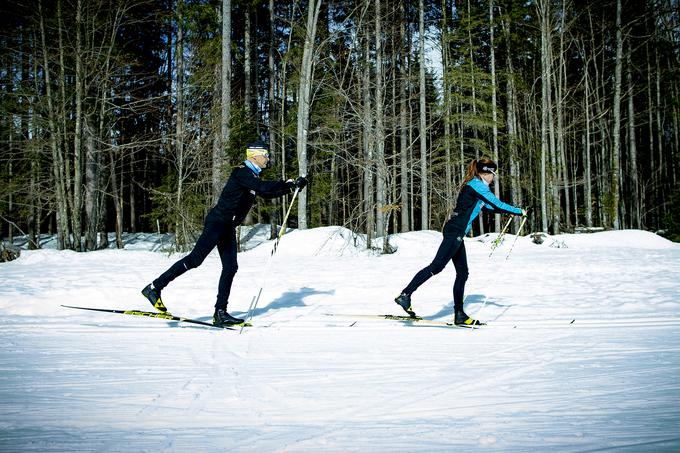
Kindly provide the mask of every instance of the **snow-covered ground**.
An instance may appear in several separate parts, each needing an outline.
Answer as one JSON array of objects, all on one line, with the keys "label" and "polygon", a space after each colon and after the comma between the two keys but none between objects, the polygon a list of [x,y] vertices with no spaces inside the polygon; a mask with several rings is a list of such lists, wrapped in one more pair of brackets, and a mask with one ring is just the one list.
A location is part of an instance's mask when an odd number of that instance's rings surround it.
[{"label": "snow-covered ground", "polygon": [[[477,330],[408,325],[393,321],[325,316],[332,314],[401,314],[392,299],[434,255],[442,235],[432,231],[395,235],[390,240],[398,252],[381,256],[364,251],[347,230],[332,227],[286,233],[269,268],[267,264],[273,242],[265,242],[240,255],[229,311],[242,316],[262,284],[264,289],[250,329],[240,332],[146,318],[67,309],[62,304],[118,309],[152,309],[138,291],[181,256],[163,254],[158,236],[136,237],[126,249],[83,253],[53,250],[23,251],[20,259],[0,266],[0,451],[222,451],[335,452],[496,451],[680,451],[680,246],[645,231],[624,231],[550,237],[540,246],[520,237],[507,261],[513,235],[489,258],[491,236],[465,239],[471,274],[467,284],[466,311],[490,324]],[[179,278],[162,293],[165,303],[174,314],[210,321],[220,266],[216,251],[200,267]],[[413,295],[414,309],[427,319],[447,320],[451,317],[453,269],[450,265]]]}]

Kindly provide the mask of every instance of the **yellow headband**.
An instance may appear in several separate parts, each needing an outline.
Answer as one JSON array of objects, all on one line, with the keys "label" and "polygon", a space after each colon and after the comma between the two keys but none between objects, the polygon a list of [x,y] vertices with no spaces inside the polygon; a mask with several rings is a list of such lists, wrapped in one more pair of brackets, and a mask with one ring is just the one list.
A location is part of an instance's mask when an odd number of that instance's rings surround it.
[{"label": "yellow headband", "polygon": [[250,158],[261,155],[268,155],[269,154],[267,149],[261,148],[247,148],[246,153],[247,157]]}]

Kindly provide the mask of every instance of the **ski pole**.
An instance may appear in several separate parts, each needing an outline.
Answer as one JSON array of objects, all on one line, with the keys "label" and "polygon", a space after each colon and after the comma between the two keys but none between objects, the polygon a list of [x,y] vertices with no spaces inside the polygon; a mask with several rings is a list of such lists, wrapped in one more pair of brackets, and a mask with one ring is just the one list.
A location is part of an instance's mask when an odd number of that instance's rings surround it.
[{"label": "ski pole", "polygon": [[495,250],[500,244],[501,243],[510,224],[512,220],[512,216],[510,216],[510,217],[506,223],[498,237],[493,241],[491,249],[489,256],[490,259]]},{"label": "ski pole", "polygon": [[528,217],[527,216],[523,216],[522,223],[521,221],[520,226],[517,232],[517,234],[506,256],[506,260],[508,259],[517,241],[526,222]]},{"label": "ski pole", "polygon": [[[296,186],[291,202],[283,219],[281,228],[278,234],[269,257],[265,269],[264,276],[268,275],[269,269],[271,265],[272,259],[277,250],[280,240],[285,233],[287,220],[291,211],[294,202],[300,189]],[[251,319],[256,308],[263,290],[264,284],[264,279],[256,296],[253,296],[247,315],[241,328],[239,334],[241,334],[246,324]]]},{"label": "ski pole", "polygon": [[[507,260],[518,238],[527,219],[527,216],[524,216],[516,235],[515,239],[512,244],[507,256],[506,255],[506,260]],[[475,316],[479,319],[484,310],[488,299],[485,297],[484,301],[480,309]],[[513,218],[512,215],[509,220],[506,224],[501,234],[503,235],[508,227]],[[476,328],[473,324],[472,328],[474,329]],[[492,254],[495,248],[492,248]],[[492,257],[490,253],[489,258]]]}]

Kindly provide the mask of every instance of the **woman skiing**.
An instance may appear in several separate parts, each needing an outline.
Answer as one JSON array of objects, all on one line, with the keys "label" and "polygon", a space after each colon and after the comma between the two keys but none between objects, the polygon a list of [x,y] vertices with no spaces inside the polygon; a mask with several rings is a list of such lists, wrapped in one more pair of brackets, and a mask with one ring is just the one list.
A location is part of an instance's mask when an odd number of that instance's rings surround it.
[{"label": "woman skiing", "polygon": [[412,318],[416,316],[411,305],[411,295],[432,276],[442,271],[450,259],[453,263],[456,271],[456,276],[453,288],[454,304],[454,324],[459,325],[480,325],[480,322],[469,317],[463,310],[464,290],[466,281],[468,277],[468,267],[463,237],[471,230],[472,223],[482,209],[494,213],[503,213],[526,216],[526,210],[504,203],[494,196],[488,187],[496,175],[497,165],[490,159],[483,158],[471,162],[461,186],[454,211],[450,219],[446,223],[443,230],[443,240],[431,264],[419,271],[395,300]]}]

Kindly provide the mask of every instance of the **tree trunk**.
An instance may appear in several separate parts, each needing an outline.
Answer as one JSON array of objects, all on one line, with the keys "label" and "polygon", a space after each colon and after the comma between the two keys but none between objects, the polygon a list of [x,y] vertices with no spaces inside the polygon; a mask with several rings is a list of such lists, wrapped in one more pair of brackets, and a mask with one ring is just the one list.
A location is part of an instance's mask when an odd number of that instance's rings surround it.
[{"label": "tree trunk", "polygon": [[[647,69],[647,95],[648,103],[647,114],[649,149],[650,173],[650,197],[652,201],[652,204],[655,204],[657,199],[657,186],[656,181],[657,175],[655,170],[657,167],[655,163],[655,156],[654,152],[655,148],[654,119],[653,113],[652,80],[652,68],[649,58],[650,54],[648,45],[646,47]],[[654,210],[649,221],[654,228],[658,228],[659,225],[657,221],[658,218],[654,214]]]},{"label": "tree trunk", "polygon": [[[311,88],[313,80],[313,57],[318,17],[322,0],[310,0],[308,6],[307,24],[305,32],[305,39],[301,64],[298,94],[297,133],[297,151],[299,174],[306,177],[308,169],[308,151],[307,147],[310,109],[311,103]],[[298,199],[298,229],[308,229],[307,210],[307,197],[309,188],[300,192]]]},{"label": "tree trunk", "polygon": [[[397,206],[396,210],[399,211],[398,185],[399,178],[398,169],[398,151],[397,138],[399,135],[399,116],[397,112],[398,106],[398,94],[399,86],[397,80],[397,67],[399,63],[400,53],[398,49],[399,35],[396,25],[392,24],[389,34],[391,54],[391,59],[395,62],[391,66],[389,76],[392,102],[389,103],[391,108],[389,123],[389,127],[391,127],[389,140],[391,147],[390,156],[391,172],[390,179],[391,183],[389,204],[393,207]],[[400,218],[397,212],[393,212],[391,229],[396,235],[400,230]],[[391,10],[392,21],[398,20],[397,5],[392,3]]]},{"label": "tree trunk", "polygon": [[[472,118],[477,118],[477,78],[475,70],[475,62],[474,53],[475,47],[473,43],[472,32],[473,26],[471,25],[472,19],[472,10],[470,0],[467,0],[467,19],[468,23],[467,27],[468,47],[468,53],[470,72],[471,107],[472,111]],[[483,235],[485,231],[484,220],[483,216],[478,216],[479,234]],[[476,140],[478,139],[479,131],[478,127],[473,127],[472,132],[472,137]],[[474,144],[476,158],[480,158],[479,145]],[[464,127],[460,129],[464,134]],[[473,229],[470,234],[474,234]]]},{"label": "tree trunk", "polygon": [[[212,151],[210,169],[211,173],[210,180],[210,202],[214,205],[217,201],[220,193],[221,177],[221,171],[223,159],[222,143],[221,138],[221,101],[222,97],[221,86],[221,74],[222,70],[221,64],[214,64],[213,72],[214,76],[212,102],[215,115],[213,117],[214,125],[212,129],[213,136],[212,145]],[[220,115],[215,114],[219,105]]]},{"label": "tree trunk", "polygon": [[665,190],[667,183],[667,172],[665,171],[666,165],[664,165],[664,139],[663,141],[664,128],[662,118],[661,70],[660,59],[658,49],[655,49],[656,59],[656,65],[655,69],[656,73],[655,81],[656,95],[655,115],[656,119],[656,137],[658,156],[658,171],[658,175],[659,197],[657,202],[659,206],[659,211],[658,218],[662,219],[666,211],[666,198],[668,191]]},{"label": "tree trunk", "polygon": [[85,159],[86,163],[85,168],[85,204],[86,224],[84,250],[88,251],[97,250],[97,228],[99,225],[99,209],[100,205],[99,201],[100,185],[100,152],[96,149],[95,142],[96,135],[91,124],[91,120],[87,118],[84,131],[85,141]]},{"label": "tree trunk", "polygon": [[552,230],[553,234],[559,234],[560,230],[561,203],[560,198],[558,174],[558,158],[556,146],[555,128],[555,124],[553,102],[553,83],[554,73],[553,69],[552,38],[552,26],[549,18],[548,36],[544,50],[547,56],[548,68],[547,77],[546,81],[548,85],[547,90],[547,104],[549,148],[550,163],[549,170],[550,200],[550,212],[552,220]]},{"label": "tree trunk", "polygon": [[384,108],[383,101],[384,91],[383,75],[382,52],[381,7],[380,0],[374,0],[375,12],[375,44],[376,72],[375,99],[376,99],[374,112],[375,118],[375,139],[377,180],[376,193],[376,223],[377,237],[381,236],[385,238],[385,244],[387,244],[387,224],[385,220],[385,210],[387,186],[387,172],[384,149],[385,145]]},{"label": "tree trunk", "polygon": [[400,25],[400,37],[401,49],[400,53],[401,63],[399,70],[400,77],[400,96],[398,101],[400,109],[399,118],[400,160],[400,183],[401,221],[401,232],[407,232],[410,230],[409,225],[410,212],[409,191],[411,187],[409,183],[409,170],[408,172],[410,143],[408,140],[408,126],[410,123],[408,115],[409,110],[408,91],[408,71],[407,73],[408,61],[406,38],[406,28],[407,18],[403,2],[399,2],[399,6],[401,18]]},{"label": "tree trunk", "polygon": [[[286,178],[286,140],[284,131],[286,115],[286,101],[288,97],[287,58],[283,58],[281,65],[280,76],[280,87],[279,91],[280,101],[280,105],[278,110],[279,118],[279,123],[282,136],[280,141],[281,163],[281,178],[285,180]],[[285,195],[282,199],[281,214],[281,218],[284,218],[289,201],[289,196]],[[292,45],[293,32],[291,31],[288,36],[287,49],[291,49]],[[295,13],[293,8],[291,8],[291,16],[289,19],[292,24],[293,18]]]},{"label": "tree trunk", "polygon": [[541,103],[541,156],[540,189],[542,228],[544,232],[548,232],[548,210],[547,187],[547,173],[546,169],[549,150],[548,123],[548,111],[550,107],[549,96],[550,98],[550,86],[549,81],[550,77],[551,65],[547,49],[549,45],[550,37],[550,18],[549,0],[538,0],[537,5],[539,10],[541,34],[541,86],[542,90]]},{"label": "tree trunk", "polygon": [[114,203],[115,217],[115,229],[116,245],[119,250],[124,248],[122,237],[123,225],[123,216],[122,195],[120,190],[120,186],[118,182],[118,177],[116,173],[116,168],[115,151],[113,147],[109,154],[110,158],[111,174],[110,176],[112,193],[112,198]]},{"label": "tree trunk", "polygon": [[364,63],[362,75],[363,111],[363,119],[362,123],[363,135],[363,150],[364,162],[363,169],[364,173],[363,182],[363,191],[364,209],[366,220],[367,247],[371,248],[375,230],[374,181],[374,173],[375,165],[374,156],[373,111],[371,107],[370,76],[370,66],[368,62],[370,53],[368,35],[365,40],[364,55]]},{"label": "tree trunk", "polygon": [[613,228],[617,230],[621,228],[619,212],[620,186],[621,176],[621,158],[620,141],[621,119],[620,109],[621,99],[622,71],[622,56],[623,42],[621,26],[621,0],[617,0],[616,21],[616,57],[613,108],[613,139],[612,154],[610,164],[611,200],[610,213]]},{"label": "tree trunk", "polygon": [[[10,186],[12,186],[14,174],[13,170],[14,138],[14,134],[18,115],[14,114],[9,115],[10,120],[8,126],[8,146],[9,152],[7,168],[8,174],[8,179]],[[8,240],[11,245],[14,241],[14,222],[8,220]],[[9,192],[7,202],[9,215],[12,216],[14,211],[13,192]],[[0,235],[0,246],[2,243]]]},{"label": "tree trunk", "polygon": [[136,193],[135,186],[135,171],[136,161],[135,152],[133,149],[127,157],[129,167],[128,180],[127,178],[128,186],[129,214],[129,227],[128,231],[131,233],[136,233],[137,231],[136,225],[137,213]]},{"label": "tree trunk", "polygon": [[638,169],[637,162],[637,149],[635,127],[635,118],[634,97],[635,89],[632,74],[632,68],[631,59],[632,49],[630,43],[627,55],[626,75],[628,88],[628,134],[629,152],[630,174],[629,180],[631,185],[631,199],[630,205],[632,216],[631,223],[634,228],[641,229],[642,227],[641,209],[642,201],[640,198]]},{"label": "tree trunk", "polygon": [[[267,101],[268,111],[266,115],[268,120],[269,142],[270,153],[275,154],[277,139],[275,123],[277,119],[275,96],[275,85],[274,81],[276,68],[274,59],[275,37],[275,25],[276,17],[274,7],[274,0],[270,0],[268,5],[270,26],[269,33],[268,60],[268,103]],[[278,233],[277,226],[281,220],[280,213],[281,199],[273,199],[274,209],[271,218],[270,235],[270,239],[275,239]]]},{"label": "tree trunk", "polygon": [[594,90],[593,88],[594,99],[592,104],[595,108],[594,115],[594,124],[597,125],[597,130],[599,134],[599,146],[595,147],[590,157],[592,162],[594,156],[595,169],[593,169],[591,164],[591,176],[595,181],[595,193],[601,195],[593,200],[597,205],[597,210],[595,213],[599,218],[599,225],[605,225],[607,222],[605,218],[607,210],[603,209],[601,199],[604,192],[604,171],[603,163],[608,149],[606,121],[605,122],[604,89],[605,82],[603,80],[606,76],[600,76],[601,72],[598,65],[597,56],[598,53],[594,38],[596,33],[591,20],[590,24],[591,50],[594,54],[592,58],[594,71]]},{"label": "tree trunk", "polygon": [[252,13],[251,6],[251,2],[245,2],[244,5],[245,10],[244,13],[245,19],[244,42],[244,101],[246,113],[246,117],[248,121],[252,121],[253,109],[252,82],[252,56],[253,52],[252,45],[251,17]]},{"label": "tree trunk", "polygon": [[[491,72],[491,91],[492,127],[492,148],[493,160],[498,163],[499,162],[498,141],[498,126],[497,103],[497,93],[496,70],[495,58],[494,35],[494,0],[489,0],[489,7],[490,58]],[[499,213],[494,216],[495,231],[499,233],[501,230],[501,217]],[[498,180],[494,186],[495,197],[500,198],[500,191]]]},{"label": "tree trunk", "polygon": [[64,221],[69,225],[69,235],[66,240],[68,248],[74,249],[73,232],[73,220],[70,214],[73,211],[72,206],[73,199],[72,194],[72,162],[68,154],[69,133],[67,123],[69,118],[72,117],[72,112],[67,112],[67,108],[72,103],[67,99],[66,90],[66,85],[67,75],[64,57],[67,52],[67,48],[63,41],[63,33],[65,29],[63,22],[61,6],[61,0],[58,0],[57,4],[59,55],[59,63],[60,75],[58,82],[60,88],[61,100],[58,113],[61,128],[58,132],[60,135],[60,150],[62,171],[63,179],[61,183],[64,187],[66,210],[66,216]]},{"label": "tree trunk", "polygon": [[65,186],[64,163],[63,149],[61,145],[61,134],[57,126],[57,113],[54,104],[48,57],[48,49],[46,43],[44,20],[42,8],[42,1],[38,2],[39,11],[40,29],[43,58],[43,73],[45,80],[45,87],[48,106],[48,121],[50,145],[52,152],[52,176],[54,180],[56,203],[57,247],[60,250],[70,247],[70,232],[68,220],[68,211],[67,198]]},{"label": "tree trunk", "polygon": [[425,63],[425,52],[424,1],[419,0],[419,43],[420,71],[419,75],[420,83],[420,91],[419,95],[420,109],[420,129],[419,133],[420,137],[421,189],[421,230],[425,230],[429,229],[429,211],[428,188],[428,155],[427,151],[426,102]]},{"label": "tree trunk", "polygon": [[76,7],[76,41],[75,58],[76,62],[75,83],[75,121],[74,144],[74,169],[72,210],[71,214],[72,220],[74,240],[74,246],[77,251],[82,251],[81,237],[82,235],[82,221],[81,217],[82,201],[82,135],[83,111],[84,83],[83,79],[84,75],[82,56],[83,55],[82,36],[82,26],[83,22],[82,11],[82,0],[77,0]]},{"label": "tree trunk", "polygon": [[[517,105],[515,79],[510,40],[510,26],[507,22],[503,22],[503,29],[506,41],[506,58],[507,76],[506,87],[507,109],[507,116],[508,152],[510,168],[511,198],[513,205],[518,206],[522,204],[517,147],[518,138],[517,133],[518,128],[516,107]],[[518,228],[519,224],[517,219],[514,226]]]},{"label": "tree trunk", "polygon": [[589,65],[590,59],[586,59],[586,68],[584,72],[584,110],[585,114],[584,135],[584,186],[584,203],[586,222],[587,227],[593,227],[592,197],[592,180],[591,157],[591,133],[590,129],[591,125],[591,111],[589,71]]},{"label": "tree trunk", "polygon": [[184,50],[183,28],[184,17],[183,13],[184,5],[184,0],[179,0],[177,7],[177,26],[176,53],[176,112],[175,137],[176,166],[177,170],[177,187],[175,196],[176,212],[176,242],[180,249],[185,248],[188,241],[188,237],[182,213],[184,183],[185,175],[184,140],[184,60],[183,56]]},{"label": "tree trunk", "polygon": [[[571,227],[569,180],[569,170],[567,160],[564,119],[565,113],[565,103],[567,87],[566,67],[565,56],[564,41],[567,27],[565,19],[567,13],[565,10],[565,4],[563,1],[562,6],[560,32],[560,44],[558,69],[557,98],[557,148],[556,150],[559,161],[558,181],[563,189],[565,201],[565,221],[567,228]],[[558,204],[558,214],[561,208]]]},{"label": "tree trunk", "polygon": [[231,8],[232,4],[231,0],[222,0],[221,9],[221,27],[221,66],[220,77],[221,99],[219,147],[215,151],[213,155],[212,178],[213,201],[216,202],[220,194],[223,184],[225,167],[230,167],[230,159],[227,151],[229,147],[230,137],[231,107],[231,80],[232,76],[231,55]]},{"label": "tree trunk", "polygon": [[451,92],[452,88],[448,74],[452,69],[450,66],[450,47],[449,43],[451,36],[451,31],[449,25],[448,9],[445,0],[442,0],[442,26],[441,34],[442,56],[443,94],[444,140],[446,175],[445,173],[446,212],[448,218],[453,209],[454,200],[453,189],[453,166],[451,150],[452,142],[451,137],[453,133],[451,120],[453,115],[452,108]]}]

